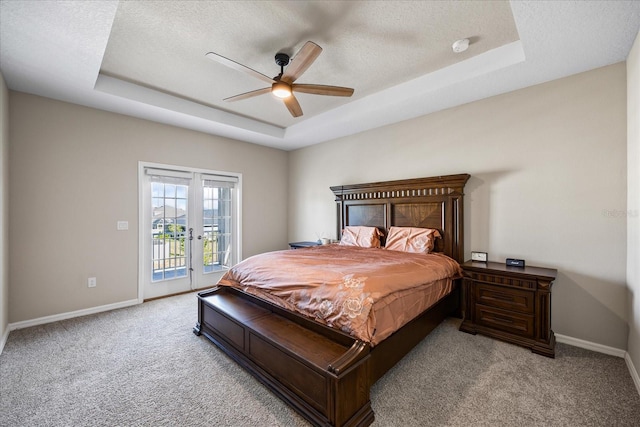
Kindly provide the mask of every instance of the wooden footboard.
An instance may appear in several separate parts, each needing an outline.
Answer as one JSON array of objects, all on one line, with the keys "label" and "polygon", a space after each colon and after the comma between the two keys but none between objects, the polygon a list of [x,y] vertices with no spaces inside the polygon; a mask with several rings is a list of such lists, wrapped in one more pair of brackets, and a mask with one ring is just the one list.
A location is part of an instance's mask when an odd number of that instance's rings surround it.
[{"label": "wooden footboard", "polygon": [[374,415],[370,405],[370,346],[345,334],[251,297],[237,290],[226,287],[217,287],[198,295],[198,322],[194,330],[195,335],[203,334],[287,403],[312,423],[319,426],[369,426],[373,421]]}]

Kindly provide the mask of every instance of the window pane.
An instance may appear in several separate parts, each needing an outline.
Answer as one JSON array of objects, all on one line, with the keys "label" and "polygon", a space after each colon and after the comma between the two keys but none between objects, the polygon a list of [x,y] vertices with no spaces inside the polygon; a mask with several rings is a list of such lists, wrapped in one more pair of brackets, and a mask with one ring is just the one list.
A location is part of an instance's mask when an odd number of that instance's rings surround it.
[{"label": "window pane", "polygon": [[164,189],[162,184],[156,182],[152,182],[151,185],[152,193],[152,197],[163,197],[164,195]]},{"label": "window pane", "polygon": [[188,227],[187,220],[187,202],[188,186],[158,182],[152,182],[152,281],[168,280],[187,276],[188,272],[186,261],[185,235]]},{"label": "window pane", "polygon": [[203,223],[204,227],[203,234],[203,266],[204,272],[211,272],[223,270],[229,267],[231,263],[230,250],[230,234],[232,225],[231,214],[233,207],[231,198],[233,189],[219,186],[213,181],[203,180]]}]

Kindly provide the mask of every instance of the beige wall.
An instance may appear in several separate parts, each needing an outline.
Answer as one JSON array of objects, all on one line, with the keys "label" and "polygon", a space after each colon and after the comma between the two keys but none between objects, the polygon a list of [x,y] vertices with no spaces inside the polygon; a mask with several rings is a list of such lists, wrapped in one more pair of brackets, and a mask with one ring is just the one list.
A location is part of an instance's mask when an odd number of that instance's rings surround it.
[{"label": "beige wall", "polygon": [[[492,260],[503,261],[507,255],[525,258],[528,264],[559,268],[559,276],[553,291],[553,328],[557,333],[623,349],[628,347],[635,365],[640,367],[640,302],[633,298],[630,313],[631,332],[627,334],[626,309],[628,281],[632,295],[640,291],[640,279],[632,261],[638,253],[638,217],[624,214],[638,208],[638,191],[631,191],[638,178],[638,40],[626,65],[618,64],[341,139],[288,153],[15,92],[10,97],[2,80],[0,90],[0,117],[2,144],[2,206],[0,224],[7,228],[7,204],[11,218],[11,285],[7,286],[7,262],[2,262],[0,334],[7,324],[137,298],[137,164],[139,160],[243,173],[243,256],[285,247],[288,240],[314,240],[320,236],[335,237],[335,207],[329,185],[468,172],[472,175],[465,200],[466,250],[487,250]],[[115,232],[116,220],[129,220],[129,232]],[[87,276],[98,276],[99,286],[93,290],[86,287]],[[6,257],[7,235],[2,233],[2,253]],[[287,190],[289,194],[289,229],[286,220]],[[11,165],[9,185],[6,178],[8,161]],[[629,89],[624,89],[627,70]]]},{"label": "beige wall", "polygon": [[626,317],[626,215],[621,214],[626,208],[626,71],[624,62],[580,74],[292,152],[290,156],[290,211],[289,236],[292,240],[315,239],[319,233],[335,237],[335,205],[329,186],[335,185],[470,172],[465,199],[465,250],[468,257],[471,250],[487,251],[491,260],[503,262],[506,257],[524,258],[528,264],[558,268],[559,274],[553,289],[552,328],[557,333],[621,349],[626,348],[628,332]]},{"label": "beige wall", "polygon": [[628,343],[628,351],[631,359],[636,369],[640,369],[640,32],[627,59],[627,180],[627,280],[630,294],[629,303],[629,323],[630,329]]},{"label": "beige wall", "polygon": [[[10,92],[10,188],[9,209],[11,220],[9,239],[11,243],[10,263],[11,271],[9,321],[15,322],[136,299],[138,286],[138,161],[144,161],[243,173],[243,253],[245,257],[261,252],[287,247],[287,182],[288,154],[283,151],[186,130],[21,93]],[[116,231],[117,220],[129,220],[129,231]],[[97,288],[87,288],[88,276],[97,276]]]},{"label": "beige wall", "polygon": [[8,174],[9,174],[8,167],[9,163],[8,158],[9,134],[9,94],[2,74],[0,74],[0,353],[2,350],[5,336],[8,332],[9,282],[8,241],[8,187],[9,183]]}]

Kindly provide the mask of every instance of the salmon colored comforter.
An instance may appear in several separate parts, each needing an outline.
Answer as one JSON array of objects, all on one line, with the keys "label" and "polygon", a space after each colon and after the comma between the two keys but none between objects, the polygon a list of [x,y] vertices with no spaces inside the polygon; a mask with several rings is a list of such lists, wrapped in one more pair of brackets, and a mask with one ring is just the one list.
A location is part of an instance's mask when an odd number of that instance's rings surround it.
[{"label": "salmon colored comforter", "polygon": [[440,253],[419,254],[372,248],[332,245],[272,252],[253,256],[236,265],[225,274],[218,284],[237,288],[289,310],[297,312],[349,334],[372,345],[376,345],[412,319],[451,292],[453,280],[462,276],[459,264],[454,260]]}]

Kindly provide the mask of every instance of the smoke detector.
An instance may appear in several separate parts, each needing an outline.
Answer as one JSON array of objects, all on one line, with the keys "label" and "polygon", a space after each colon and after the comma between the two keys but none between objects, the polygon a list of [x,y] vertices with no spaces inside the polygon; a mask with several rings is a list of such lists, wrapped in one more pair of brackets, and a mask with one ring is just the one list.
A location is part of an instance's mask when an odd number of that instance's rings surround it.
[{"label": "smoke detector", "polygon": [[469,39],[462,39],[455,41],[452,46],[453,52],[458,53],[459,53],[463,52],[467,50],[469,45]]}]

